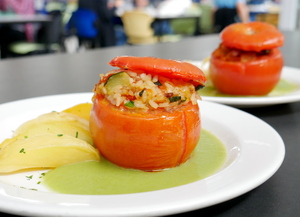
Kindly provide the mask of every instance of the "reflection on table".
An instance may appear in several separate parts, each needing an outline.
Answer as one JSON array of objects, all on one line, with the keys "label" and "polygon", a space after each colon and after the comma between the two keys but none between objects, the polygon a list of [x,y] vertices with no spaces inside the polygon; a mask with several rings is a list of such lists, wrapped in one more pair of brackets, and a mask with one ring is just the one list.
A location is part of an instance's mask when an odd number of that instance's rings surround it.
[{"label": "reflection on table", "polygon": [[29,15],[13,14],[5,14],[1,13],[0,16],[0,24],[16,24],[35,23],[40,23],[51,22],[52,20],[51,16],[42,14]]}]

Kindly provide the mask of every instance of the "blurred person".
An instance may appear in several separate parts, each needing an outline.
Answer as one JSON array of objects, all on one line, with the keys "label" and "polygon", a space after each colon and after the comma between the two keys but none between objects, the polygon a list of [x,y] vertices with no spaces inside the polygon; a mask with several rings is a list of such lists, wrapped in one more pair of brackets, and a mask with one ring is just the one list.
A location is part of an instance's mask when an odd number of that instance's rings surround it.
[{"label": "blurred person", "polygon": [[115,13],[116,17],[114,18],[115,30],[117,40],[116,45],[123,45],[127,43],[127,37],[124,30],[123,24],[121,20],[121,16],[122,16],[124,12],[138,10],[136,11],[141,11],[150,15],[151,16],[155,16],[156,12],[155,8],[153,6],[150,1],[151,0],[130,0],[132,1],[126,0],[115,0]]},{"label": "blurred person", "polygon": [[152,16],[155,16],[156,15],[156,11],[154,7],[152,5],[149,0],[133,0],[134,10],[136,10],[144,12]]},{"label": "blurred person", "polygon": [[[186,10],[192,6],[192,0],[163,0],[158,3],[156,10],[157,10],[157,16],[160,17],[167,17],[165,18],[183,15],[186,11]],[[157,35],[168,35],[173,34],[173,30],[169,22],[169,20],[162,20],[154,24],[154,28]]]},{"label": "blurred person", "polygon": [[119,2],[123,2],[121,4],[119,3],[119,7],[118,5],[116,8],[115,14],[119,17],[121,17],[124,12],[128,11],[139,10],[147,13],[150,15],[155,16],[156,14],[156,10],[152,3],[152,1],[148,0],[115,0],[115,2]]},{"label": "blurred person", "polygon": [[[2,11],[25,15],[31,15],[35,14],[35,9],[34,0],[0,0],[0,7]],[[28,23],[29,24],[21,25],[14,25],[15,29],[17,29],[22,32],[24,31],[26,35],[26,39],[30,42],[34,41],[34,29],[32,24]]]},{"label": "blurred person", "polygon": [[179,16],[185,13],[186,10],[191,7],[193,3],[192,0],[164,0],[160,2],[157,7],[157,12],[158,16],[166,17],[171,16]]},{"label": "blurred person", "polygon": [[127,42],[127,36],[126,36],[122,20],[121,21],[121,16],[122,16],[124,12],[133,10],[134,7],[133,4],[132,0],[111,0],[110,3],[110,7],[114,8],[114,19],[113,17],[114,28],[116,40],[116,45],[119,46],[125,45]]},{"label": "blurred person", "polygon": [[216,32],[220,32],[227,26],[233,23],[237,22],[241,22],[245,23],[250,21],[248,9],[246,4],[246,0],[214,0],[215,9],[214,16],[214,27]]},{"label": "blurred person", "polygon": [[256,16],[259,14],[263,14],[267,13],[267,8],[266,1],[264,0],[248,0],[247,3],[247,4],[249,11],[250,19],[251,21],[255,21],[256,20]]},{"label": "blurred person", "polygon": [[98,22],[97,21],[98,25],[97,24],[98,30],[98,42],[100,47],[116,46],[116,39],[115,35],[113,17],[114,19],[114,13],[115,9],[113,4],[107,0],[78,0],[78,8],[89,9],[87,10],[92,10],[97,14]]},{"label": "blurred person", "polygon": [[151,4],[155,7],[153,8],[157,8],[160,2],[164,0],[150,0]]},{"label": "blurred person", "polygon": [[113,2],[115,9],[115,14],[117,17],[121,17],[122,15],[125,11],[129,11],[133,10],[134,7],[133,0],[116,0]]},{"label": "blurred person", "polygon": [[83,8],[78,8],[77,10],[73,12],[67,24],[66,25],[66,29],[67,33],[71,36],[76,35],[79,41],[79,46],[89,43],[89,48],[95,48],[97,45],[97,37],[99,33],[98,30],[98,17],[96,13],[94,11]]},{"label": "blurred person", "polygon": [[[33,24],[29,23],[27,24],[22,24],[4,25],[0,27],[0,38],[1,54],[1,58],[6,58],[10,56],[9,45],[14,42],[21,41],[26,41],[30,42],[34,41],[35,35],[35,30]],[[13,13],[17,14],[30,15],[35,14],[34,1],[35,0],[0,0],[0,10],[6,13]]]}]

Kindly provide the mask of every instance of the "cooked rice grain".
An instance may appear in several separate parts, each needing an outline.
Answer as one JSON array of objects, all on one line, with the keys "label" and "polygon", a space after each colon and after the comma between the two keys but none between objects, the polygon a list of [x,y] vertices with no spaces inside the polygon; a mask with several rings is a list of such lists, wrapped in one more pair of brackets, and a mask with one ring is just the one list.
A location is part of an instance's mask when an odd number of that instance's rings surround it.
[{"label": "cooked rice grain", "polygon": [[[194,104],[196,104],[198,99],[200,99],[200,97],[195,90],[195,87],[191,84],[181,81],[177,80],[169,79],[155,75],[147,74],[144,73],[138,74],[134,72],[126,70],[113,70],[104,75],[100,75],[100,83],[96,85],[94,91],[98,94],[102,94],[110,103],[119,107],[131,101],[134,105],[134,107],[128,109],[137,109],[141,110],[156,109],[160,108],[169,111],[186,104],[191,101]],[[119,85],[113,89],[114,93],[109,95],[105,87],[105,83],[108,78],[113,74],[117,73],[119,72],[123,72],[127,73],[130,77],[130,86],[123,86]],[[171,101],[175,100],[175,102]]]}]

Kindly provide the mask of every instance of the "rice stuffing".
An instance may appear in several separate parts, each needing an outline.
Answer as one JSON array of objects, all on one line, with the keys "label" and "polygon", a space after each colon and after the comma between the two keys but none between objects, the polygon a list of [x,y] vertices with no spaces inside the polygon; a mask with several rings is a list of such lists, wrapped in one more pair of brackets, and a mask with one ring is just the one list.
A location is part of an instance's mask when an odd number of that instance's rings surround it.
[{"label": "rice stuffing", "polygon": [[[113,70],[104,75],[100,74],[101,79],[99,83],[95,85],[94,92],[101,95],[112,104],[118,107],[124,107],[135,110],[148,110],[163,109],[167,111],[171,111],[190,102],[190,101],[195,105],[200,97],[192,84],[176,79],[170,79],[165,77],[143,73],[139,74],[128,70]],[[105,85],[108,79],[113,75],[120,72],[125,72],[129,77],[129,84],[125,85],[118,85],[114,87],[113,92],[109,94]]]}]

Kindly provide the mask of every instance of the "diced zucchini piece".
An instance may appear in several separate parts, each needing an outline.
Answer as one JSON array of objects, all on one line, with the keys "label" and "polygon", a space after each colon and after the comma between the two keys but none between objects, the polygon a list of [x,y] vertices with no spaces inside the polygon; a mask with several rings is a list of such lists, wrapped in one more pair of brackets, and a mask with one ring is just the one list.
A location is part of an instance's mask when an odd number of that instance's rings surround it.
[{"label": "diced zucchini piece", "polygon": [[129,86],[130,84],[130,79],[129,75],[125,72],[118,72],[118,73],[111,75],[106,82],[105,85],[104,85],[108,93],[108,94],[112,94],[117,87],[122,86]]}]

